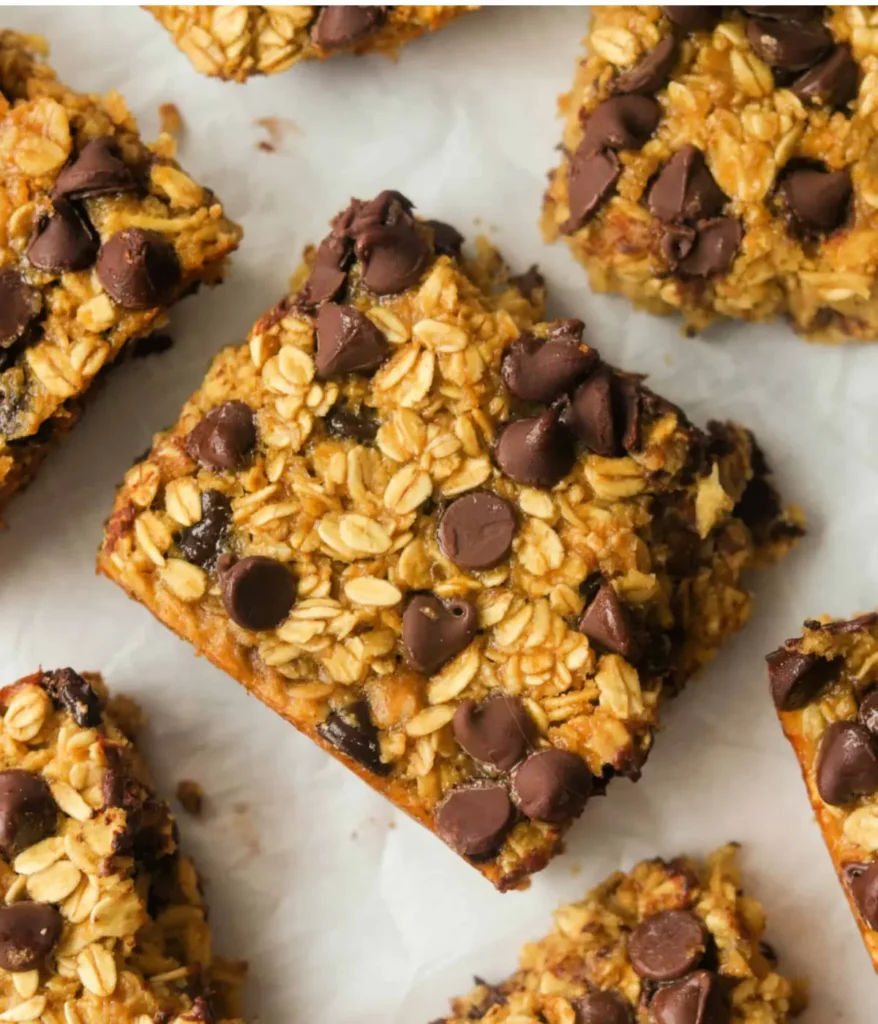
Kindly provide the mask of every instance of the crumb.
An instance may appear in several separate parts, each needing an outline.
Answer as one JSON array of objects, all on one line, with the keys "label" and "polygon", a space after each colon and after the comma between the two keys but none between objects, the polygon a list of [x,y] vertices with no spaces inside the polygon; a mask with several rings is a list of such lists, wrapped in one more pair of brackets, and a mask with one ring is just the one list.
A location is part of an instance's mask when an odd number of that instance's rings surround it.
[{"label": "crumb", "polygon": [[164,103],[159,106],[160,128],[161,131],[170,135],[176,137],[182,134],[184,127],[184,123],[179,109],[173,102]]},{"label": "crumb", "polygon": [[581,865],[572,865],[570,871],[571,875],[575,877],[579,876],[581,872]]},{"label": "crumb", "polygon": [[388,828],[392,830],[396,828],[396,822],[393,820],[391,820],[388,825]]},{"label": "crumb", "polygon": [[163,333],[153,333],[143,337],[139,338],[134,341],[131,353],[133,359],[145,358],[157,354],[163,353],[172,347],[173,343],[173,339],[170,335]]},{"label": "crumb", "polygon": [[285,137],[293,135],[301,135],[302,131],[296,122],[288,118],[273,116],[267,116],[256,119],[254,123],[267,133],[268,138],[259,141],[256,147],[262,152],[276,152],[282,150]]},{"label": "crumb", "polygon": [[233,831],[249,857],[253,857],[261,854],[261,846],[256,828],[250,813],[249,805],[245,803],[236,803],[231,806],[233,814],[231,823]]},{"label": "crumb", "polygon": [[204,801],[204,792],[200,784],[192,780],[182,780],[177,784],[176,795],[185,812],[197,818],[202,814]]}]

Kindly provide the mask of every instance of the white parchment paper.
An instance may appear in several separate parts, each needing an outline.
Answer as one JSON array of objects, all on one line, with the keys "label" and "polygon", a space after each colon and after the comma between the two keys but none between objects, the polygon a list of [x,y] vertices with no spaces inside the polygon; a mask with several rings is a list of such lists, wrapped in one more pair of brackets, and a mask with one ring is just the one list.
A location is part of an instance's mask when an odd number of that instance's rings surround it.
[{"label": "white parchment paper", "polygon": [[[676,323],[634,314],[622,300],[594,296],[564,247],[544,248],[536,226],[543,184],[560,133],[554,98],[568,86],[588,17],[583,8],[498,8],[481,11],[406,49],[396,66],[381,58],[337,59],[240,86],[200,78],[149,15],[135,8],[17,8],[4,10],[6,25],[47,36],[61,78],[80,90],[121,90],[149,138],[157,133],[159,103],[174,101],[186,122],[180,160],[215,189],[247,232],[226,286],[186,301],[173,318],[173,351],[117,370],[81,424],[10,511],[8,531],[0,536],[0,677],[7,683],[40,665],[100,669],[115,689],[136,695],[150,714],[146,750],[167,795],[181,777],[198,779],[207,791],[208,811],[198,822],[181,814],[181,832],[206,878],[217,946],[251,961],[250,1015],[263,1024],[424,1024],[443,1013],[448,996],[468,989],[473,972],[495,981],[512,970],[520,943],[544,934],[556,903],[576,898],[610,871],[656,853],[703,852],[729,839],[742,840],[749,887],[768,907],[770,936],[789,971],[811,976],[813,999],[805,1024],[870,1024],[876,1020],[876,982],[809,809],[803,785],[766,693],[763,655],[816,613],[848,614],[878,605],[878,346],[835,350],[808,346],[781,328],[722,326],[703,341],[681,339]],[[732,417],[752,427],[766,448],[786,496],[806,508],[811,535],[784,565],[758,579],[753,621],[670,709],[641,783],[615,782],[606,801],[594,801],[571,836],[568,850],[523,893],[496,894],[478,874],[312,745],[94,573],[94,555],[116,483],[155,430],[171,422],[219,346],[243,339],[251,322],[280,296],[305,242],[321,238],[329,218],[353,195],[368,197],[386,186],[404,191],[424,214],[454,223],[469,237],[487,232],[521,270],[538,260],[553,291],[551,313],[585,318],[590,341],[617,364],[650,373],[653,387],[684,406],[696,421]],[[276,152],[259,150],[263,117],[281,119]]]}]

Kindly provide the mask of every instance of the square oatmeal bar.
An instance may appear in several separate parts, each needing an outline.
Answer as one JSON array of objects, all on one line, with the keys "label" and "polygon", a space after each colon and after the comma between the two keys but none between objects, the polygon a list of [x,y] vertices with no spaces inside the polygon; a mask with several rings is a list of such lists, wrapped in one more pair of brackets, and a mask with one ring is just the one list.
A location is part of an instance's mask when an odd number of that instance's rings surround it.
[{"label": "square oatmeal bar", "polygon": [[476,261],[461,257],[461,236],[447,224],[417,220],[406,197],[388,191],[340,212],[289,296],[256,323],[246,344],[222,351],[173,428],[156,436],[151,453],[128,473],[107,526],[98,567],[251,691],[441,837],[502,890],[519,885],[548,862],[568,825],[615,774],[637,777],[650,749],[662,693],[675,692],[747,618],[751,602],[741,580],[744,571],[784,552],[802,530],[795,514],[782,511],[753,437],[737,425],[714,423],[702,432],[634,375],[613,370],[585,341],[581,320],[538,322],[545,290],[536,271],[511,280],[496,255],[484,249]]},{"label": "square oatmeal bar", "polygon": [[548,241],[564,237],[598,291],[619,292],[652,313],[681,313],[692,333],[723,316],[761,322],[784,316],[805,339],[827,342],[878,340],[878,164],[874,157],[878,126],[878,6],[704,7],[617,6],[595,8],[586,57],[579,63],[572,91],[560,100],[565,121],[561,165],[552,172],[544,204],[543,228]]},{"label": "square oatmeal bar", "polygon": [[45,61],[46,45],[40,38],[0,30],[0,342],[0,510],[13,493],[30,481],[50,449],[79,419],[93,383],[136,340],[162,325],[169,306],[202,284],[221,280],[226,256],[238,245],[240,229],[225,217],[222,206],[210,190],[197,184],[171,159],[169,138],[152,148],[143,143],[122,98],[114,92],[103,98],[74,92],[59,82]]}]

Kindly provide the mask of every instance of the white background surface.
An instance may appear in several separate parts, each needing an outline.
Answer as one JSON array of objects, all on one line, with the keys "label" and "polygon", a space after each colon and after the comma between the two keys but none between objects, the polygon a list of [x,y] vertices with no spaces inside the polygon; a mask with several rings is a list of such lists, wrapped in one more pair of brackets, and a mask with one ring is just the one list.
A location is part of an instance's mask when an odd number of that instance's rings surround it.
[{"label": "white background surface", "polygon": [[[728,839],[742,840],[749,887],[768,907],[770,938],[789,972],[811,975],[813,1000],[804,1024],[873,1024],[877,984],[811,815],[803,785],[767,696],[763,656],[815,613],[849,614],[878,604],[876,524],[878,505],[878,347],[838,350],[807,346],[785,330],[724,325],[705,340],[685,341],[676,323],[636,315],[619,299],[592,296],[565,247],[544,248],[536,226],[544,180],[560,133],[554,98],[568,86],[588,19],[582,8],[494,9],[471,15],[405,50],[397,66],[380,57],[334,59],[241,87],[200,78],[148,15],[134,8],[6,9],[8,26],[47,35],[60,77],[80,90],[121,90],[150,139],[157,133],[159,103],[175,101],[187,124],[180,160],[198,179],[212,185],[247,234],[226,286],[186,301],[173,319],[173,351],[120,369],[32,488],[13,505],[0,544],[0,682],[10,682],[41,664],[101,670],[115,689],[136,695],[148,711],[147,753],[167,795],[181,777],[198,779],[207,791],[208,813],[200,822],[180,815],[184,841],[206,878],[217,946],[251,961],[250,1014],[262,1024],[424,1024],[443,1013],[448,996],[468,989],[473,972],[495,981],[513,970],[518,945],[547,931],[552,907],[642,856],[706,851]],[[697,422],[733,416],[758,432],[787,497],[805,507],[811,534],[785,565],[759,578],[753,621],[668,712],[641,783],[614,782],[607,801],[594,801],[570,837],[569,849],[523,893],[496,894],[478,874],[180,642],[93,570],[94,555],[116,483],[155,430],[172,421],[215,349],[244,337],[251,322],[280,297],[305,242],[321,238],[329,219],[353,194],[365,198],[388,186],[408,194],[422,214],[453,222],[470,238],[487,231],[520,270],[538,260],[552,289],[551,313],[585,318],[591,343],[624,368],[650,371],[653,387],[682,404]],[[258,151],[265,116],[291,119],[278,153]]]}]

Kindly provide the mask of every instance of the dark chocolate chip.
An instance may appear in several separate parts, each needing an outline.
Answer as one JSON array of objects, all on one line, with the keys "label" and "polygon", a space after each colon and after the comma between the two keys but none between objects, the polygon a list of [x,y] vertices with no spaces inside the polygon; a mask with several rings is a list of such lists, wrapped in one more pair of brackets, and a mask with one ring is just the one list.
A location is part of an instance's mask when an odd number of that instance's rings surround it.
[{"label": "dark chocolate chip", "polygon": [[298,295],[297,302],[307,306],[315,306],[325,301],[334,299],[345,284],[347,276],[346,266],[351,257],[351,248],[349,242],[341,235],[333,231],[319,245],[315,256],[310,275]]},{"label": "dark chocolate chip", "polygon": [[518,289],[529,301],[533,301],[537,292],[541,289],[545,288],[545,279],[539,270],[537,265],[533,264],[523,273],[518,275],[514,275],[509,278],[509,284]]},{"label": "dark chocolate chip", "polygon": [[813,655],[782,647],[767,656],[768,670],[771,693],[776,707],[784,712],[801,709],[817,698],[825,687],[838,675],[839,669],[832,661]]},{"label": "dark chocolate chip", "polygon": [[458,567],[470,571],[486,570],[496,566],[508,557],[517,528],[517,521],[513,505],[492,492],[474,491],[455,500],[443,511],[438,528],[438,541],[443,554]]},{"label": "dark chocolate chip", "polygon": [[809,624],[809,628],[818,628],[833,635],[847,635],[872,628],[878,623],[878,612],[872,612],[861,615],[849,620],[837,620],[825,623],[814,622],[813,625]]},{"label": "dark chocolate chip", "polygon": [[577,816],[581,813],[592,791],[594,779],[584,761],[576,755],[567,751],[550,748],[531,754],[512,774],[512,796],[517,807],[530,818],[552,822],[561,822]]},{"label": "dark chocolate chip", "polygon": [[436,253],[440,255],[445,255],[455,259],[460,258],[464,238],[456,228],[444,222],[436,220],[427,220],[425,224],[433,230],[433,246]]},{"label": "dark chocolate chip", "polygon": [[63,920],[59,911],[49,904],[23,901],[0,907],[0,967],[11,972],[24,972],[41,966],[44,959],[53,949],[60,938]]},{"label": "dark chocolate chip", "polygon": [[821,20],[826,8],[822,5],[791,5],[787,6],[773,5],[767,6],[745,6],[741,8],[746,14],[772,19],[800,21]]},{"label": "dark chocolate chip", "polygon": [[375,774],[387,775],[391,766],[381,761],[377,729],[371,719],[368,704],[364,701],[358,701],[339,709],[331,711],[327,717],[317,728],[317,732],[328,742],[356,762]]},{"label": "dark chocolate chip", "polygon": [[484,856],[494,853],[500,846],[513,818],[513,808],[504,786],[486,784],[454,788],[436,809],[435,824],[438,835],[458,852],[466,856]]},{"label": "dark chocolate chip", "polygon": [[87,728],[99,725],[101,721],[101,703],[97,694],[87,680],[70,668],[63,668],[43,674],[43,685],[52,700],[63,707],[80,727]]},{"label": "dark chocolate chip", "polygon": [[849,878],[849,885],[857,908],[867,927],[874,930],[878,930],[878,861],[874,861],[863,871]]},{"label": "dark chocolate chip", "polygon": [[264,556],[250,556],[239,560],[219,575],[224,606],[231,619],[241,627],[252,630],[265,630],[275,628],[286,616],[295,600],[295,580],[289,569],[282,563]]},{"label": "dark chocolate chip", "polygon": [[859,722],[863,725],[874,735],[878,736],[878,686],[867,692],[860,701],[857,718]]},{"label": "dark chocolate chip", "polygon": [[550,488],[563,479],[572,468],[575,461],[575,449],[570,431],[560,422],[558,410],[550,408],[537,417],[513,421],[503,428],[495,446],[495,458],[500,469],[515,482],[540,487]]},{"label": "dark chocolate chip", "polygon": [[547,329],[547,337],[552,340],[559,340],[572,341],[581,344],[585,325],[582,320],[575,318],[568,318],[566,319],[560,319],[550,322]]},{"label": "dark chocolate chip", "polygon": [[863,724],[847,721],[836,721],[829,725],[822,739],[818,755],[816,771],[816,786],[823,801],[833,806],[842,806],[851,802],[860,796],[872,795],[878,791],[878,752],[874,735]]},{"label": "dark chocolate chip", "polygon": [[311,38],[315,44],[323,49],[330,50],[351,46],[366,39],[381,27],[385,19],[384,7],[379,6],[334,6],[323,7],[311,31]]},{"label": "dark chocolate chip", "polygon": [[562,233],[571,234],[584,226],[612,193],[622,171],[622,166],[616,153],[611,151],[587,152],[583,142],[571,158],[568,169],[568,201],[570,216],[560,227]]},{"label": "dark chocolate chip", "polygon": [[99,241],[90,226],[73,204],[62,199],[55,201],[52,212],[39,218],[33,235],[26,250],[26,257],[33,267],[49,272],[58,273],[82,270],[93,265],[97,256]]},{"label": "dark chocolate chip", "polygon": [[616,93],[652,95],[664,88],[668,81],[677,59],[678,49],[678,40],[672,32],[666,36],[631,68],[619,76],[614,85]]},{"label": "dark chocolate chip", "polygon": [[340,404],[332,407],[328,412],[325,419],[326,431],[332,436],[344,439],[350,439],[366,444],[374,441],[378,431],[379,425],[372,409],[364,405],[353,406],[345,404]]},{"label": "dark chocolate chip", "polygon": [[177,538],[177,544],[186,560],[206,570],[213,569],[224,545],[231,518],[231,503],[229,498],[218,490],[207,490],[201,494],[201,519],[194,524],[181,530]]},{"label": "dark chocolate chip", "polygon": [[663,6],[662,10],[671,21],[686,32],[711,31],[721,19],[723,10],[722,6],[710,5],[696,5],[692,6]]},{"label": "dark chocolate chip", "polygon": [[804,234],[826,234],[842,226],[847,218],[851,203],[853,188],[849,171],[845,169],[835,172],[813,168],[801,168],[792,170],[784,176],[777,190],[785,200],[788,212],[796,230]]},{"label": "dark chocolate chip", "polygon": [[613,376],[608,367],[601,366],[584,381],[576,390],[562,417],[564,422],[589,451],[605,457],[611,457],[619,453],[613,411]]},{"label": "dark chocolate chip", "polygon": [[480,702],[469,699],[463,700],[458,706],[452,721],[455,738],[460,745],[471,757],[500,771],[508,771],[521,761],[527,752],[533,732],[532,722],[520,700],[501,692],[495,692]]},{"label": "dark chocolate chip", "polygon": [[21,340],[33,322],[38,317],[42,306],[40,293],[29,285],[17,270],[5,268],[0,271],[0,349],[10,346]]},{"label": "dark chocolate chip", "polygon": [[0,772],[0,851],[9,862],[23,850],[52,834],[57,825],[57,807],[47,784],[41,776],[33,772],[19,769],[12,769]]},{"label": "dark chocolate chip", "polygon": [[618,993],[610,990],[592,992],[572,1002],[575,1015],[575,1024],[635,1024],[634,1012],[630,1004]]},{"label": "dark chocolate chip", "polygon": [[693,145],[685,144],[677,151],[660,172],[648,195],[648,207],[653,214],[663,221],[700,220],[718,215],[728,199],[716,183],[700,150]]},{"label": "dark chocolate chip", "polygon": [[362,266],[362,279],[366,288],[379,295],[396,294],[416,283],[429,263],[432,253],[432,247],[427,237],[419,228],[411,213],[412,203],[397,192],[385,191],[369,203],[361,204],[354,213],[347,230],[355,240],[354,251]]},{"label": "dark chocolate chip", "polygon": [[138,186],[133,170],[122,160],[116,141],[108,136],[90,140],[78,154],[59,174],[52,190],[52,198],[78,199],[114,193],[135,191]]},{"label": "dark chocolate chip", "polygon": [[478,616],[475,605],[463,599],[443,600],[430,593],[418,593],[407,602],[402,621],[402,637],[407,663],[416,671],[428,676],[433,675],[447,662],[469,645],[476,633]]},{"label": "dark chocolate chip", "polygon": [[796,79],[789,88],[802,102],[809,102],[832,109],[842,108],[857,97],[859,86],[859,70],[847,44],[839,44],[826,58]]},{"label": "dark chocolate chip", "polygon": [[256,441],[256,429],[252,409],[241,400],[229,400],[207,412],[187,436],[185,442],[186,452],[199,464],[212,469],[237,470],[245,466]]},{"label": "dark chocolate chip", "polygon": [[681,277],[702,279],[728,272],[740,248],[743,238],[743,230],[739,221],[732,217],[720,217],[699,224],[690,248],[677,264],[676,271]]},{"label": "dark chocolate chip", "polygon": [[377,369],[388,354],[387,342],[382,332],[362,313],[352,306],[340,305],[333,302],[326,302],[320,307],[316,324],[316,348],[315,363],[318,377],[325,378],[350,373],[368,373]]},{"label": "dark chocolate chip", "polygon": [[649,1006],[650,1024],[730,1024],[731,1012],[728,991],[722,980],[711,971],[697,971],[682,980],[661,988],[653,997]]},{"label": "dark chocolate chip", "polygon": [[173,298],[181,282],[182,276],[181,266],[174,246],[157,232],[138,228],[126,228],[116,233],[101,247],[97,262],[97,276],[104,289],[116,303],[126,309],[138,310],[167,305]]},{"label": "dark chocolate chip", "polygon": [[598,361],[598,353],[566,337],[541,339],[525,332],[506,349],[501,364],[501,376],[504,384],[513,395],[524,400],[549,403],[580,381]]},{"label": "dark chocolate chip", "polygon": [[748,39],[755,53],[770,66],[787,71],[797,71],[809,68],[819,61],[833,45],[833,36],[821,22],[798,22],[791,20],[778,20],[754,17],[748,20],[747,31]]},{"label": "dark chocolate chip", "polygon": [[648,917],[635,928],[628,940],[628,954],[634,969],[640,977],[652,981],[665,982],[677,979],[696,968],[702,961],[707,950],[709,935],[701,919],[691,911],[680,909],[672,909],[659,912]]},{"label": "dark chocolate chip", "polygon": [[597,644],[600,648],[630,659],[634,656],[636,647],[629,614],[610,583],[605,582],[600,587],[595,597],[584,610],[579,621],[579,630]]},{"label": "dark chocolate chip", "polygon": [[661,117],[661,107],[654,98],[637,95],[620,95],[608,98],[597,106],[586,121],[583,141],[586,153],[597,153],[603,150],[639,150],[653,133]]}]

